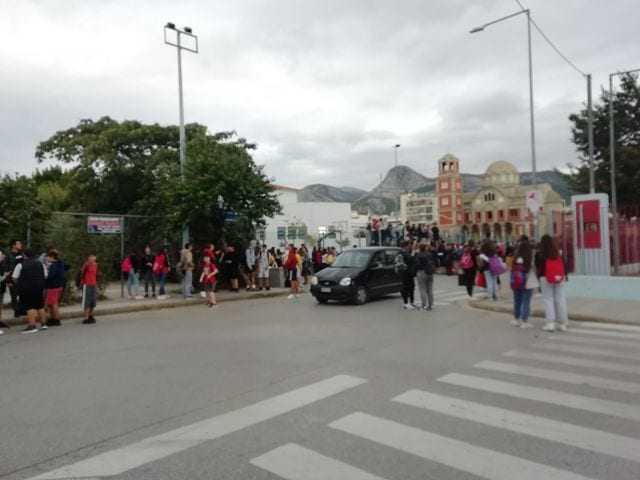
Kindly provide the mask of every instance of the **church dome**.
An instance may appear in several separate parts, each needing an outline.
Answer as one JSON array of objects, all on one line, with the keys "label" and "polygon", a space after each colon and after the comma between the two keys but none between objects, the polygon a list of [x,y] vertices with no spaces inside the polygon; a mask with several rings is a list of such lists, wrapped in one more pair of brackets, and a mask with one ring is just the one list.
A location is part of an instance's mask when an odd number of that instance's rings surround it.
[{"label": "church dome", "polygon": [[517,185],[520,181],[518,172],[514,165],[505,161],[495,161],[487,168],[484,179],[486,185]]}]

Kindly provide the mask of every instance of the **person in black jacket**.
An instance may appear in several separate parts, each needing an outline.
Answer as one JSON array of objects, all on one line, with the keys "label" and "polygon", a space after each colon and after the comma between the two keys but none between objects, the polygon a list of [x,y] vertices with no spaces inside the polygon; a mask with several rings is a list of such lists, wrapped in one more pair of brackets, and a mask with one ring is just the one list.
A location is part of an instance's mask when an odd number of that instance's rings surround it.
[{"label": "person in black jacket", "polygon": [[46,293],[45,300],[45,304],[49,314],[49,317],[45,325],[50,327],[61,325],[59,313],[59,305],[66,282],[65,275],[69,268],[60,258],[57,250],[52,249],[47,253],[48,271],[45,283]]},{"label": "person in black jacket", "polygon": [[415,310],[414,301],[416,266],[416,259],[411,253],[411,242],[405,241],[401,244],[403,249],[400,255],[399,264],[399,272],[401,276],[403,284],[402,288],[403,308],[407,310]]},{"label": "person in black jacket", "polygon": [[30,251],[26,251],[22,263],[17,265],[13,272],[12,277],[13,281],[16,286],[20,301],[20,306],[21,310],[26,311],[28,324],[22,333],[34,333],[41,329],[46,329],[46,325],[42,325],[45,317],[44,304],[44,293],[46,274],[46,269],[42,262]]},{"label": "person in black jacket", "polygon": [[154,256],[149,245],[147,245],[144,250],[144,253],[141,258],[140,272],[141,274],[141,280],[144,280],[144,287],[145,293],[144,297],[147,298],[149,297],[149,284],[152,288],[152,297],[155,298],[156,296],[156,289],[155,280],[153,272]]},{"label": "person in black jacket", "polygon": [[7,279],[10,274],[7,256],[0,250],[0,335],[4,333],[3,329],[8,329],[9,325],[2,321],[2,313],[4,302],[4,295],[6,291],[7,285]]}]

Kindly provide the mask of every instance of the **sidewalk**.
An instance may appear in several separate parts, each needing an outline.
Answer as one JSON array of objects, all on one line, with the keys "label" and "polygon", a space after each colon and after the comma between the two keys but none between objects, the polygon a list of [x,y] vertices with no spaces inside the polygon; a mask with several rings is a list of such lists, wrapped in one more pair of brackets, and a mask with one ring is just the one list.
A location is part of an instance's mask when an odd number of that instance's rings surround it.
[{"label": "sidewalk", "polygon": [[[110,283],[105,290],[106,299],[99,300],[95,311],[96,317],[108,315],[190,306],[204,306],[206,300],[197,293],[190,299],[183,299],[178,285],[174,284],[167,285],[166,288],[169,298],[162,300],[147,298],[139,300],[132,300],[120,297],[120,283]],[[225,290],[216,292],[217,302],[221,304],[233,301],[266,298],[282,296],[289,294],[289,289],[279,288],[273,288],[269,291],[242,291],[235,293]],[[80,302],[60,307],[61,320],[83,318],[83,313]],[[9,318],[13,313],[9,305],[5,305],[3,312],[3,320],[12,326],[26,324],[25,318]]]},{"label": "sidewalk", "polygon": [[[640,301],[622,300],[610,300],[576,297],[567,299],[569,318],[576,321],[585,321],[640,325]],[[470,307],[497,312],[513,314],[513,303],[511,291],[503,290],[501,299],[496,302],[488,299],[474,299],[469,301]],[[541,296],[537,294],[532,300],[531,309],[531,316],[544,318],[544,309]]]}]

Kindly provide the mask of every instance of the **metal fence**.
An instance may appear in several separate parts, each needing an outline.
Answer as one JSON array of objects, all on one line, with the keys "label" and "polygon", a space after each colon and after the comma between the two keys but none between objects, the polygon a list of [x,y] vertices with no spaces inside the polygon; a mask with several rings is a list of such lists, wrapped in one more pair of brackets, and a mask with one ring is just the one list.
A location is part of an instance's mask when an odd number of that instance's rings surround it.
[{"label": "metal fence", "polygon": [[[619,275],[640,275],[640,206],[635,206],[620,208],[618,218],[619,242],[619,252],[614,251],[613,216],[609,213],[609,241],[610,249],[611,273]],[[575,220],[571,211],[553,211],[553,233],[558,245],[567,260],[569,272],[575,272],[576,262],[574,247],[574,226]],[[616,265],[616,255],[618,255],[619,263],[619,269],[616,273],[613,265]]]}]

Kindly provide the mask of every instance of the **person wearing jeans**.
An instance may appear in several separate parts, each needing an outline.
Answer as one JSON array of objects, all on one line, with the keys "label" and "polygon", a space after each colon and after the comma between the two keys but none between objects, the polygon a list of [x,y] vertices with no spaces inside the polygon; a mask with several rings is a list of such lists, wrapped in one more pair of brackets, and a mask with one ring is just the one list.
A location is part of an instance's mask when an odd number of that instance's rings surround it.
[{"label": "person wearing jeans", "polygon": [[[528,321],[530,313],[530,306],[533,293],[532,285],[537,285],[536,276],[536,272],[532,270],[533,256],[533,249],[528,237],[523,235],[519,240],[513,253],[512,274],[512,284],[514,299],[514,320],[511,321],[511,325],[522,328],[532,328]],[[520,284],[516,286],[516,275],[520,280]]]},{"label": "person wearing jeans", "polygon": [[158,295],[158,299],[163,299],[167,298],[166,296],[165,285],[166,277],[170,269],[169,267],[168,256],[164,249],[159,251],[156,255],[154,259],[153,266],[153,272],[156,283],[159,285]]},{"label": "person wearing jeans", "polygon": [[428,251],[428,247],[426,243],[419,243],[419,250],[416,256],[417,274],[416,278],[421,299],[422,307],[425,310],[432,310],[434,301],[433,292],[433,285],[435,266],[431,252]]},{"label": "person wearing jeans", "polygon": [[[567,305],[564,286],[566,279],[566,272],[564,267],[564,263],[557,247],[552,237],[544,234],[540,241],[540,248],[536,256],[535,262],[545,308],[545,323],[543,330],[552,332],[557,329],[561,331],[566,331],[568,326],[568,320]],[[554,276],[554,269],[559,266],[560,271]],[[552,283],[548,277],[551,277]]]},{"label": "person wearing jeans", "polygon": [[144,254],[141,260],[141,277],[144,282],[145,298],[149,298],[149,287],[151,284],[152,296],[154,299],[156,295],[156,286],[153,271],[154,256],[152,255],[151,248],[148,244],[144,250]]},{"label": "person wearing jeans", "polygon": [[190,243],[186,243],[181,253],[180,260],[180,267],[183,273],[183,285],[182,283],[183,296],[185,299],[193,296],[192,292],[194,263],[193,262],[192,246]]}]

